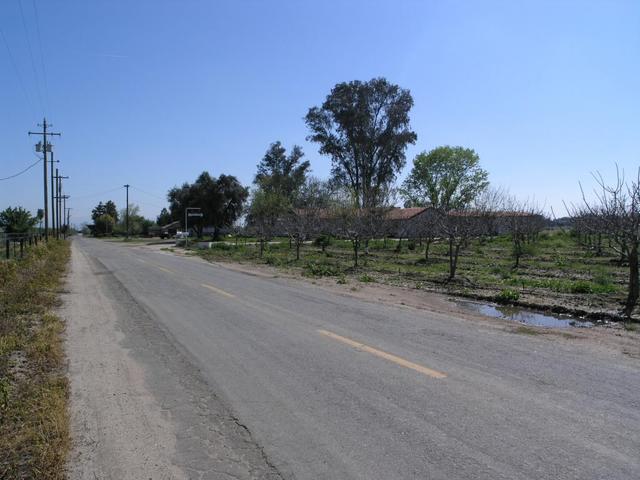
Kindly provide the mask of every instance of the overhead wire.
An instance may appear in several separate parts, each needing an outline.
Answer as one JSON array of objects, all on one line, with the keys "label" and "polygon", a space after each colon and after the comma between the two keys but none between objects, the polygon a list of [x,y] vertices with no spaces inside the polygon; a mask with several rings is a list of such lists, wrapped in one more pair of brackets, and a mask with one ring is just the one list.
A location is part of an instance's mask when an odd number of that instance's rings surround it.
[{"label": "overhead wire", "polygon": [[104,195],[120,190],[125,187],[118,187],[113,189],[104,191],[80,195],[74,195],[74,199],[79,199],[93,197]]},{"label": "overhead wire", "polygon": [[42,161],[42,159],[38,157],[38,160],[21,171],[15,174],[11,175],[7,177],[0,178],[0,181],[3,181],[18,177],[19,176],[25,173],[32,168]]},{"label": "overhead wire", "polygon": [[43,76],[44,84],[45,101],[45,105],[49,114],[50,114],[50,101],[48,83],[46,70],[45,65],[45,60],[44,51],[42,45],[41,32],[38,11],[37,7],[36,0],[32,0],[33,8],[35,16],[35,22],[39,47],[40,57]]},{"label": "overhead wire", "polygon": [[34,114],[36,113],[36,109],[34,104],[27,90],[23,79],[21,75],[14,57],[12,53],[8,42],[3,30],[0,28],[0,35],[6,48],[10,61],[20,85],[22,91],[29,106],[29,107]]},{"label": "overhead wire", "polygon": [[24,14],[24,10],[22,4],[22,0],[16,0],[18,1],[23,27],[27,44],[34,76],[34,80],[36,85],[36,89],[42,111],[44,113],[45,111],[43,99],[41,90],[40,86],[40,82],[36,67],[30,40],[27,26]]},{"label": "overhead wire", "polygon": [[166,201],[166,198],[161,197],[157,195],[147,192],[137,187],[133,186],[129,187],[134,190],[147,195],[156,199],[167,202]]}]

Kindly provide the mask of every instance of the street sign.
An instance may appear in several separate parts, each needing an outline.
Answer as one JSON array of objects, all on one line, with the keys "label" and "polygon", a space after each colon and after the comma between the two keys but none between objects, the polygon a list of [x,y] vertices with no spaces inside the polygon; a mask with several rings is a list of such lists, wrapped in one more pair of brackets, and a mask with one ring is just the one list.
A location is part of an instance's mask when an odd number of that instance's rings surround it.
[{"label": "street sign", "polygon": [[203,217],[203,214],[201,213],[188,213],[188,217]]}]

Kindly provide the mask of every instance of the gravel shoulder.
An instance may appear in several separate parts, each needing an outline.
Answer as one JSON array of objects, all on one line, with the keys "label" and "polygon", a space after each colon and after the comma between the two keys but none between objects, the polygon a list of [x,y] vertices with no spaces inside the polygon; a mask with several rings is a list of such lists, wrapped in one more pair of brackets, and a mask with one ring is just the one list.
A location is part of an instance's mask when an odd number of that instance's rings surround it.
[{"label": "gravel shoulder", "polygon": [[125,290],[112,273],[96,260],[85,255],[74,245],[62,314],[67,322],[66,349],[69,363],[71,427],[73,444],[68,466],[69,479],[112,479],[281,478],[252,438],[250,433],[210,389],[189,362],[185,354],[179,351],[148,313]]}]

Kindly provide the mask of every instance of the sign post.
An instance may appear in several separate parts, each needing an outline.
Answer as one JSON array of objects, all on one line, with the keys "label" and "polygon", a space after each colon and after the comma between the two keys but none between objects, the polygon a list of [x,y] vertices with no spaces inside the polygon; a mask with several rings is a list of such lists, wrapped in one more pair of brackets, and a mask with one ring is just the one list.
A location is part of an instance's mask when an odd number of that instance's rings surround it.
[{"label": "sign post", "polygon": [[[185,210],[185,249],[187,248],[188,244],[188,238],[189,234],[188,225],[188,217],[203,217],[203,214],[200,212],[201,208],[197,207],[187,207]],[[194,213],[189,213],[189,211],[194,211]]]}]

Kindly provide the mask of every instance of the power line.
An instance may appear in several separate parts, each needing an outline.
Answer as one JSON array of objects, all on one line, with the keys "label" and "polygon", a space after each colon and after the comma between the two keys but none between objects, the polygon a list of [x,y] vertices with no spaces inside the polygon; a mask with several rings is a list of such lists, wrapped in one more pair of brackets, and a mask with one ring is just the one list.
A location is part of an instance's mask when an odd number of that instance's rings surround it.
[{"label": "power line", "polygon": [[0,34],[2,37],[11,63],[18,79],[22,91],[33,114],[35,115],[36,109],[29,95],[28,94],[28,90],[26,89],[24,81],[21,75],[14,58],[3,30],[0,28]]},{"label": "power line", "polygon": [[8,180],[19,176],[26,172],[38,164],[43,159],[39,158],[37,161],[27,167],[23,170],[17,173],[7,177],[1,178],[0,177],[0,181]]},{"label": "power line", "polygon": [[166,198],[163,198],[159,196],[145,191],[137,187],[133,186],[131,186],[131,188],[139,192],[147,195],[154,198],[162,201],[166,201]]},{"label": "power line", "polygon": [[35,64],[34,58],[30,41],[22,4],[22,0],[18,0],[21,16],[23,26],[26,40],[30,56],[31,63],[35,81],[36,85],[36,90],[39,98],[40,106],[44,113],[44,105],[41,92],[40,85],[39,76]]},{"label": "power line", "polygon": [[[41,64],[43,75],[44,83],[45,99],[45,103],[48,111],[50,106],[50,102],[48,84],[46,70],[45,65],[44,54],[42,44],[40,27],[39,22],[39,17],[37,8],[36,4],[36,0],[32,0],[33,7],[35,15],[35,21],[40,54]],[[50,110],[48,113],[51,114]]]},{"label": "power line", "polygon": [[80,199],[99,196],[121,190],[124,187],[118,187],[116,188],[101,192],[91,193],[82,195],[78,195],[78,196],[74,195],[74,199]]}]

